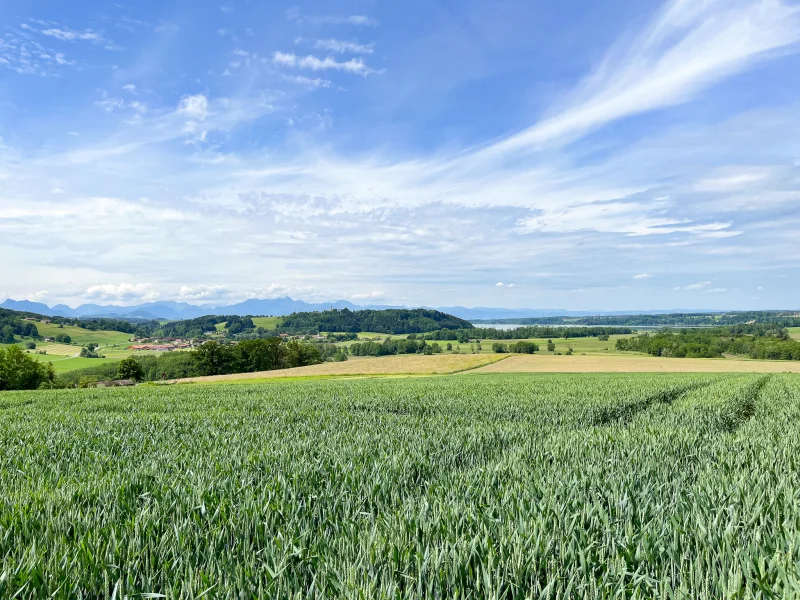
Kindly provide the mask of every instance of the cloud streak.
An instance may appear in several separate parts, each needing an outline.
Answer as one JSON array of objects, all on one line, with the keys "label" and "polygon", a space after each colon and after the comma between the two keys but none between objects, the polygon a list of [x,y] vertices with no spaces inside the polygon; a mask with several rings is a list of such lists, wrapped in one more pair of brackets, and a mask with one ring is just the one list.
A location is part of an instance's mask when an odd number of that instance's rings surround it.
[{"label": "cloud streak", "polygon": [[357,42],[337,40],[335,39],[322,39],[314,41],[314,48],[325,50],[342,54],[346,53],[361,54],[372,54],[374,51],[374,43],[366,44],[361,44]]},{"label": "cloud streak", "polygon": [[321,58],[311,55],[303,57],[298,56],[293,53],[287,53],[276,51],[273,55],[272,62],[277,66],[302,69],[315,71],[330,70],[342,71],[364,76],[379,72],[369,68],[360,58],[341,62],[337,61],[333,58],[329,57]]},{"label": "cloud streak", "polygon": [[733,75],[779,52],[795,52],[800,38],[800,7],[778,0],[671,0],[629,47],[616,47],[589,77],[566,99],[565,107],[524,131],[489,146],[479,154],[486,156],[534,150],[549,142],[568,141],[616,120],[688,101],[723,78]]}]

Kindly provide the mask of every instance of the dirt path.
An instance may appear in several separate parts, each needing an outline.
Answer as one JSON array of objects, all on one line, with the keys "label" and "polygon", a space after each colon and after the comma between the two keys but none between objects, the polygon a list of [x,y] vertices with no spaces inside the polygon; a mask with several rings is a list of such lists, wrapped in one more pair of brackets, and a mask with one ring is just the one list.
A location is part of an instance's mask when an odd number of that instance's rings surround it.
[{"label": "dirt path", "polygon": [[572,356],[544,355],[522,356],[516,355],[500,363],[487,365],[473,370],[474,373],[528,373],[543,372],[559,373],[584,372],[588,373],[611,372],[762,372],[766,373],[783,372],[800,373],[800,361],[767,361],[719,359],[696,359],[662,358],[636,355],[628,356],[611,355],[603,356]]}]

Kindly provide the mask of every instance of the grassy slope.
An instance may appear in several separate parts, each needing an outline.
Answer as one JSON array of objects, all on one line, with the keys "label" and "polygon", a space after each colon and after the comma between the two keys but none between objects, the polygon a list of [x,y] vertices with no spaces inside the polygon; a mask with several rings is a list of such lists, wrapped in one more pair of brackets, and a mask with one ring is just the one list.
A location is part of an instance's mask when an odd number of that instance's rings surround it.
[{"label": "grassy slope", "polygon": [[800,327],[795,327],[791,328],[788,328],[790,336],[794,339],[800,341]]},{"label": "grassy slope", "polygon": [[35,323],[41,337],[55,337],[61,334],[69,335],[74,343],[82,346],[90,343],[94,343],[103,346],[130,344],[131,334],[115,331],[93,331],[73,326],[66,325],[62,328],[55,324],[49,324]]},{"label": "grassy slope", "polygon": [[253,317],[253,321],[256,327],[261,327],[268,330],[275,329],[283,320],[279,317]]}]

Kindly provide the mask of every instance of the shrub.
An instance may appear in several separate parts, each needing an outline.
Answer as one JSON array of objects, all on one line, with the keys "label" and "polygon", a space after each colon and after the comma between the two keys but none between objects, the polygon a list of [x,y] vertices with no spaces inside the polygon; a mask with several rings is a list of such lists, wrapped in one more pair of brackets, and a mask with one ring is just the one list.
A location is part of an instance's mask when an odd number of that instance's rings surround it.
[{"label": "shrub", "polygon": [[529,354],[533,354],[540,349],[535,343],[529,342],[521,341],[514,344],[510,345],[508,349],[512,353]]}]

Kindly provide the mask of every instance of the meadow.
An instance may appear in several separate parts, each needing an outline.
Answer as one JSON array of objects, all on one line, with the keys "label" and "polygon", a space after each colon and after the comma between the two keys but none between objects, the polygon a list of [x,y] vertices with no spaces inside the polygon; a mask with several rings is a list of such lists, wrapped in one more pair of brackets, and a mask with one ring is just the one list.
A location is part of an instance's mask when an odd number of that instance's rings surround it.
[{"label": "meadow", "polygon": [[469,374],[422,378],[273,382],[269,384],[146,386],[128,389],[9,392],[0,394],[0,597],[288,598],[313,597],[394,598],[788,598],[800,595],[800,375],[491,375]]},{"label": "meadow", "polygon": [[791,338],[800,341],[800,327],[792,327],[787,329]]},{"label": "meadow", "polygon": [[[460,343],[454,340],[446,341],[428,341],[428,343],[438,343],[444,352],[454,352],[458,351],[462,354],[476,353],[487,354],[494,353],[492,346],[495,342],[507,345],[522,341],[536,343],[539,347],[538,354],[551,354],[560,353],[565,354],[571,347],[574,354],[631,354],[616,351],[615,346],[617,339],[631,336],[617,335],[609,336],[609,340],[603,341],[596,337],[574,338],[567,339],[557,338],[552,340],[556,346],[555,352],[547,352],[547,338],[533,338],[518,340],[493,340],[489,339],[481,340],[481,348],[478,352],[477,343]],[[367,332],[358,334],[359,339],[355,341],[341,342],[336,345],[347,346],[368,340],[381,341],[387,338],[398,339],[406,339],[408,335],[391,335]],[[452,344],[453,351],[447,351],[446,347],[448,343]]]},{"label": "meadow", "polygon": [[43,337],[55,337],[62,334],[70,335],[73,343],[79,346],[84,346],[90,343],[94,343],[102,347],[118,345],[129,345],[132,335],[117,331],[94,331],[70,325],[64,325],[63,328],[54,323],[46,324],[37,321],[35,324],[39,333]]},{"label": "meadow", "polygon": [[272,317],[263,316],[259,317],[253,317],[252,320],[257,329],[259,327],[269,330],[274,330],[279,326],[283,319],[280,317]]}]

